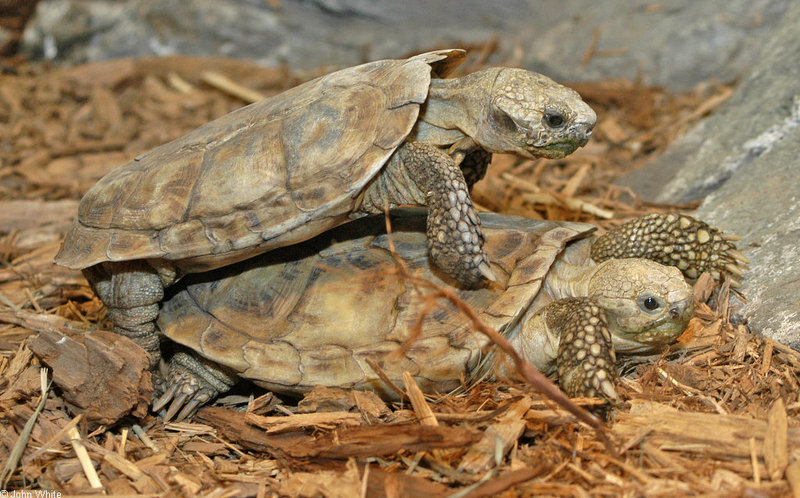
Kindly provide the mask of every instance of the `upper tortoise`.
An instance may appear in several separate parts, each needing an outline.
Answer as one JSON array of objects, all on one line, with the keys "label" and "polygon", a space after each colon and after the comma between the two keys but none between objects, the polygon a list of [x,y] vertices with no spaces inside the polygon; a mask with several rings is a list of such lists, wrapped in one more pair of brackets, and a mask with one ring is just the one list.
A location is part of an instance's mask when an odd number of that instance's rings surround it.
[{"label": "upper tortoise", "polygon": [[427,250],[435,269],[465,287],[473,287],[484,279],[495,279],[483,248],[484,238],[469,195],[471,185],[482,177],[493,153],[513,153],[523,157],[563,158],[588,142],[597,116],[576,92],[535,73],[516,68],[491,68],[454,79],[442,79],[465,58],[462,50],[442,50],[402,60],[382,60],[334,72],[221,117],[110,172],[87,192],[55,262],[82,270],[107,307],[116,331],[132,338],[150,352],[154,363],[160,358],[154,324],[165,289],[186,274],[207,271],[241,261],[276,248],[300,242],[348,221],[398,205],[427,205]]}]

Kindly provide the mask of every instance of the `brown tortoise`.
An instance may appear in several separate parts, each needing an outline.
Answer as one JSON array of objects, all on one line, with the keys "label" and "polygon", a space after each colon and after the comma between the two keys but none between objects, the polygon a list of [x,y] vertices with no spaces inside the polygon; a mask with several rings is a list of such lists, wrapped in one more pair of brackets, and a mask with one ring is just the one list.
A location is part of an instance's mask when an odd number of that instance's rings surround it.
[{"label": "brown tortoise", "polygon": [[492,153],[514,153],[524,157],[563,157],[587,143],[597,116],[577,93],[543,76],[516,68],[493,68],[452,79],[442,79],[465,57],[462,50],[440,50],[401,60],[383,60],[337,71],[233,112],[137,158],[105,175],[82,199],[78,213],[55,262],[83,272],[107,307],[116,332],[129,336],[150,352],[154,365],[160,356],[154,324],[165,289],[185,275],[219,268],[283,246],[301,242],[349,220],[382,211],[384,206],[427,205],[427,237],[429,254],[435,266],[466,288],[493,277],[483,246],[484,238],[469,195],[470,185],[482,177]]},{"label": "brown tortoise", "polygon": [[[243,377],[276,392],[300,394],[318,385],[373,390],[390,399],[397,396],[369,363],[371,359],[392,383],[403,385],[403,371],[409,371],[425,392],[443,393],[493,372],[494,356],[481,353],[488,342],[457,310],[442,302],[430,310],[428,300],[408,281],[398,276],[381,218],[364,219],[336,228],[304,243],[277,250],[216,271],[188,276],[165,301],[156,325],[165,336],[185,347],[171,359],[167,383],[153,407],[158,410],[170,403],[165,418],[184,417]],[[615,352],[649,351],[670,343],[683,331],[693,311],[693,293],[680,271],[695,276],[703,271],[740,273],[739,263],[746,260],[721,232],[689,217],[677,215],[653,215],[637,219],[595,240],[586,237],[595,228],[587,224],[546,222],[482,212],[482,225],[487,234],[486,249],[498,282],[478,289],[454,289],[479,315],[482,320],[507,336],[518,352],[542,372],[557,372],[561,387],[568,395],[598,395],[615,398]],[[407,215],[394,211],[392,238],[396,252],[407,264],[411,273],[447,286],[430,267],[425,250],[425,214]],[[422,315],[421,333],[401,355],[398,351]],[[645,247],[649,258],[666,260],[669,266],[636,257]]]}]

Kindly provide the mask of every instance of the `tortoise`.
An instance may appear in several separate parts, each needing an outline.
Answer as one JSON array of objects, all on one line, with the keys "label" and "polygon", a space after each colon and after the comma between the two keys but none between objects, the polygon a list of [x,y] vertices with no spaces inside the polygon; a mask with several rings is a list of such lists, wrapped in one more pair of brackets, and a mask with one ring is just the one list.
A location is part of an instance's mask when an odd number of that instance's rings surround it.
[{"label": "tortoise", "polygon": [[437,268],[464,287],[484,284],[493,278],[483,246],[484,238],[469,193],[472,185],[482,177],[493,153],[513,153],[523,157],[562,158],[588,142],[597,117],[575,91],[524,69],[494,67],[458,78],[442,79],[465,58],[463,50],[440,50],[401,60],[381,60],[335,72],[235,111],[132,160],[103,177],[81,199],[79,211],[55,260],[60,265],[81,270],[107,308],[115,331],[129,337],[150,352],[153,366],[159,359],[158,339],[153,324],[165,289],[187,274],[209,271],[285,246],[304,241],[342,223],[398,205],[427,205],[427,238],[430,257]]},{"label": "tortoise", "polygon": [[[165,418],[183,418],[242,378],[279,393],[301,394],[319,385],[374,390],[387,400],[396,397],[396,393],[368,363],[371,359],[393,383],[402,384],[402,372],[409,371],[425,393],[444,393],[458,387],[464,379],[477,379],[491,373],[495,360],[482,352],[488,341],[447,303],[424,314],[429,302],[410,282],[391,270],[397,267],[380,219],[366,218],[325,233],[305,243],[277,250],[215,271],[186,277],[166,300],[156,323],[161,333],[181,346],[170,362],[167,381],[153,407],[157,412],[171,402]],[[693,291],[678,268],[695,277],[704,271],[741,273],[739,263],[747,262],[724,233],[692,218],[675,214],[656,214],[631,221],[594,240],[591,224],[533,221],[521,217],[481,213],[481,223],[487,235],[486,249],[498,282],[475,289],[456,288],[459,297],[475,309],[483,321],[508,337],[518,352],[545,374],[556,371],[565,394],[615,398],[615,351],[636,352],[649,351],[669,343],[681,334],[693,312]],[[448,286],[426,258],[425,213],[393,212],[391,238],[397,255],[406,263],[411,273]],[[396,352],[409,337],[422,313],[421,333],[402,354]],[[640,253],[646,246],[651,257],[668,259],[673,267],[628,255]]]}]

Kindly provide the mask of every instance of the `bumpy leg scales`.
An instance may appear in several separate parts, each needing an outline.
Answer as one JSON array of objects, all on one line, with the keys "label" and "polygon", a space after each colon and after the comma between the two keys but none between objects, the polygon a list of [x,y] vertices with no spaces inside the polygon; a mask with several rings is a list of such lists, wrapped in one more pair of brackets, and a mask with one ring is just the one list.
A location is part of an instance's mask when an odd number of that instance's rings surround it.
[{"label": "bumpy leg scales", "polygon": [[484,239],[480,226],[480,222],[472,204],[467,187],[461,172],[455,165],[439,158],[429,157],[430,162],[440,161],[437,165],[439,178],[429,183],[428,204],[427,231],[429,254],[435,266],[467,288],[477,286],[490,269],[488,257],[483,249]]},{"label": "bumpy leg scales", "polygon": [[158,315],[158,303],[163,299],[164,289],[161,279],[153,268],[143,261],[128,261],[93,266],[84,270],[84,274],[98,296],[108,308],[109,317],[114,326],[113,331],[130,338],[150,354],[151,367],[157,365],[160,359],[159,337],[156,331],[154,321]]},{"label": "bumpy leg scales", "polygon": [[582,396],[592,397],[598,396],[610,399],[617,399],[614,383],[616,377],[615,354],[605,315],[602,309],[587,298],[564,298],[548,305],[542,310],[548,327],[560,335],[559,346],[556,361],[559,384],[566,394],[573,397]]},{"label": "bumpy leg scales", "polygon": [[718,281],[724,273],[732,274],[732,284],[738,285],[737,278],[747,266],[748,260],[733,244],[737,237],[725,234],[716,228],[694,218],[676,213],[656,213],[631,220],[598,238],[593,245],[591,257],[598,262],[613,258],[625,258],[638,257],[648,259],[680,269],[687,278],[696,279],[704,272],[708,272]]},{"label": "bumpy leg scales", "polygon": [[158,412],[168,404],[170,405],[164,417],[165,422],[174,419],[178,421],[186,419],[199,407],[214,399],[220,394],[228,391],[236,382],[236,377],[233,373],[222,367],[199,356],[182,352],[177,352],[170,361],[165,387],[165,391],[158,398],[153,401],[153,412]]},{"label": "bumpy leg scales", "polygon": [[381,213],[386,202],[391,206],[414,204],[424,204],[428,206],[427,229],[429,253],[433,266],[465,288],[476,287],[484,278],[494,280],[488,258],[483,248],[484,239],[479,220],[469,195],[469,190],[461,170],[447,153],[429,144],[410,142],[403,145],[395,154],[384,171],[366,191],[362,202],[361,211],[369,213]]}]

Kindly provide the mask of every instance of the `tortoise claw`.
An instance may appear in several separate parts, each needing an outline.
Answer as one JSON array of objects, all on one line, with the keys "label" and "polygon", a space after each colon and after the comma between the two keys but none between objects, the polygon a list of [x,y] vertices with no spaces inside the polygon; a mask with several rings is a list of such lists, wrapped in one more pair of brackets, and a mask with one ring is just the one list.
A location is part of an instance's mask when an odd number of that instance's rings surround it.
[{"label": "tortoise claw", "polygon": [[726,240],[733,242],[741,241],[742,237],[732,233],[727,233],[729,234],[723,234],[723,238]]},{"label": "tortoise claw", "polygon": [[729,273],[738,277],[742,276],[744,272],[742,268],[737,265],[729,263],[725,265],[725,270]]},{"label": "tortoise claw", "polygon": [[168,409],[163,417],[164,422],[168,422],[172,420],[176,414],[184,405],[191,395],[191,394],[186,392],[182,392],[173,400]]},{"label": "tortoise claw", "polygon": [[206,403],[208,399],[204,400],[200,399],[196,396],[187,403],[176,417],[176,421],[182,421],[189,418],[195,411],[198,407]]},{"label": "tortoise claw", "polygon": [[166,379],[167,391],[153,402],[153,412],[159,412],[169,404],[166,412],[163,417],[165,422],[172,420],[180,421],[186,419],[199,407],[213,399],[219,394],[228,390],[233,384],[235,380],[220,369],[207,362],[202,361],[186,353],[180,352],[173,356],[169,363],[169,371]]},{"label": "tortoise claw", "polygon": [[196,390],[193,392],[186,390],[182,391],[172,402],[163,417],[164,422],[174,421],[179,422],[187,419],[201,406],[205,404],[212,399],[218,394],[216,390],[207,387],[193,386]]},{"label": "tortoise claw", "polygon": [[484,261],[479,264],[478,269],[485,279],[491,282],[499,282],[491,267],[487,262]]},{"label": "tortoise claw", "polygon": [[616,389],[613,383],[607,379],[603,379],[605,380],[600,381],[599,388],[599,394],[606,399],[615,401],[620,399],[616,391]]},{"label": "tortoise claw", "polygon": [[727,252],[728,256],[735,260],[747,265],[749,264],[749,259],[743,253],[738,250],[734,249],[729,249]]},{"label": "tortoise claw", "polygon": [[181,385],[174,383],[159,397],[153,401],[152,406],[152,411],[157,413],[163,409],[174,397]]},{"label": "tortoise claw", "polygon": [[749,269],[749,259],[742,253],[734,247],[732,243],[728,243],[728,247],[724,254],[723,258],[722,271],[727,274],[732,288],[737,288],[741,287],[741,283],[740,279],[743,275],[745,271]]},{"label": "tortoise claw", "polygon": [[172,403],[164,416],[164,421],[167,422],[173,420],[176,422],[180,422],[189,418],[199,407],[204,405],[216,397],[219,393],[216,389],[206,386],[192,385],[194,391],[184,390]]}]

